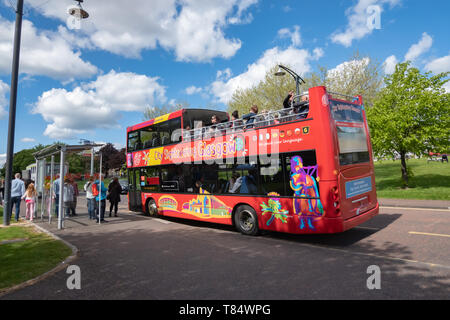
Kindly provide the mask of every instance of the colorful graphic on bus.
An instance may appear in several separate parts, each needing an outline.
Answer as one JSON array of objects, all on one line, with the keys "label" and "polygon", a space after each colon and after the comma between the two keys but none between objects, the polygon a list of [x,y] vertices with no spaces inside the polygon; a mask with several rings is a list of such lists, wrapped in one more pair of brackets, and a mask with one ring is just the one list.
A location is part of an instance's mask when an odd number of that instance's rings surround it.
[{"label": "colorful graphic on bus", "polygon": [[290,183],[291,187],[294,191],[293,207],[295,214],[299,216],[300,224],[300,229],[305,229],[305,219],[310,230],[316,230],[312,222],[322,216],[324,212],[323,207],[319,198],[319,194],[316,181],[312,175],[318,170],[318,166],[312,166],[304,167],[302,158],[299,155],[291,158],[291,179]]},{"label": "colorful graphic on bus", "polygon": [[288,217],[289,211],[283,209],[281,203],[280,204],[279,194],[275,192],[272,192],[267,195],[271,197],[270,199],[269,199],[267,204],[263,202],[260,206],[261,206],[263,216],[267,213],[271,213],[271,218],[267,221],[266,225],[269,226],[276,219],[280,220],[283,223],[287,223],[287,219]]},{"label": "colorful graphic on bus", "polygon": [[228,207],[221,201],[215,197],[210,195],[206,190],[200,188],[200,195],[193,199],[183,204],[183,208],[182,212],[185,213],[204,218],[206,217],[221,218],[229,218],[232,212],[232,208]]},{"label": "colorful graphic on bus", "polygon": [[166,195],[159,198],[158,205],[162,210],[170,210],[177,211],[178,209],[178,203],[175,198],[171,196]]}]

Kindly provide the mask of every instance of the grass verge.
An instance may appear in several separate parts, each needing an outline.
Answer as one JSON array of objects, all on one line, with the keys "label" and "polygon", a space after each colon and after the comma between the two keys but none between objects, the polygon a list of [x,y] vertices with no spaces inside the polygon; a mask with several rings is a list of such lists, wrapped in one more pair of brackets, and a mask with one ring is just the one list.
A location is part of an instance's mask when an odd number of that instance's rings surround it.
[{"label": "grass verge", "polygon": [[4,228],[0,228],[0,241],[19,239],[26,239],[24,241],[2,244],[0,246],[0,270],[3,270],[0,274],[0,290],[8,288],[34,278],[50,270],[55,267],[72,253],[72,250],[62,242],[54,239],[46,234],[35,231],[33,227],[17,226],[12,226]]},{"label": "grass verge", "polygon": [[414,175],[410,180],[410,187],[402,190],[401,171],[400,161],[396,161],[388,160],[375,162],[375,174],[377,193],[377,197],[382,198],[411,199],[434,200],[450,200],[450,164],[438,162],[427,162],[427,159],[411,159],[406,163],[412,170]]}]

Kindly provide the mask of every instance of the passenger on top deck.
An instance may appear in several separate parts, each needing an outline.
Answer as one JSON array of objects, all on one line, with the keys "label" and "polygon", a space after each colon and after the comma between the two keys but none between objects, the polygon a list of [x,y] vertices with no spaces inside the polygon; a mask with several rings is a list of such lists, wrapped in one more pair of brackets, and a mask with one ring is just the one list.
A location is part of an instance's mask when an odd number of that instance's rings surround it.
[{"label": "passenger on top deck", "polygon": [[237,110],[235,110],[231,115],[231,121],[228,127],[234,129],[234,130],[243,129],[244,127],[244,123],[240,118],[239,120],[239,115]]},{"label": "passenger on top deck", "polygon": [[297,116],[297,120],[298,119],[306,118],[308,114],[309,108],[309,97],[308,92],[303,92],[302,96],[301,97],[301,101],[298,103],[294,103],[294,113],[296,114],[300,114]]},{"label": "passenger on top deck", "polygon": [[292,107],[292,102],[294,97],[294,93],[291,89],[286,97],[283,102],[283,105],[285,109],[287,109]]},{"label": "passenger on top deck", "polygon": [[219,124],[216,115],[212,115],[211,120],[211,124],[208,129],[208,136],[214,136],[217,132],[219,128]]},{"label": "passenger on top deck", "polygon": [[253,128],[253,124],[255,119],[255,117],[258,113],[258,106],[255,104],[254,103],[250,109],[250,113],[247,114],[242,117],[243,120],[246,120],[246,129],[249,128]]}]

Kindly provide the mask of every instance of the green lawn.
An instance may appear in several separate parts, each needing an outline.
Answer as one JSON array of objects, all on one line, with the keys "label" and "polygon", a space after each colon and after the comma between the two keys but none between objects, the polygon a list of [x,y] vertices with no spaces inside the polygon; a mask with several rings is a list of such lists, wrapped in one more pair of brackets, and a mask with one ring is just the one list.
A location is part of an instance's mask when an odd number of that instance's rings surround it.
[{"label": "green lawn", "polygon": [[58,241],[43,233],[38,233],[32,227],[14,226],[4,228],[0,228],[0,241],[18,239],[27,239],[26,241],[4,244],[0,244],[0,289],[8,288],[34,278],[52,269],[71,254],[72,250],[62,242]]},{"label": "green lawn", "polygon": [[414,199],[443,200],[450,200],[450,164],[445,162],[427,162],[427,159],[412,159],[407,161],[407,165],[412,169],[414,175],[410,180],[410,187],[406,189],[402,189],[401,176],[401,170],[400,161],[396,161],[388,160],[375,162],[375,176],[376,180],[377,196],[381,198]]},{"label": "green lawn", "polygon": [[[18,223],[17,221],[16,223],[15,216],[15,207],[13,210],[13,213],[11,217],[10,224],[14,224]],[[3,214],[4,210],[3,207],[0,206],[0,224],[3,224]],[[19,222],[24,221],[22,220],[18,222],[21,223]]]}]

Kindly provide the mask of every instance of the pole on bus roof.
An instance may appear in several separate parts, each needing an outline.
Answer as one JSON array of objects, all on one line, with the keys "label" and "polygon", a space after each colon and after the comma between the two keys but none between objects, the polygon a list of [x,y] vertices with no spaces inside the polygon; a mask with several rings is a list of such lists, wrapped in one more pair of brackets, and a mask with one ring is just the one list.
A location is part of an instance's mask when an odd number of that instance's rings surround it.
[{"label": "pole on bus roof", "polygon": [[[304,83],[306,83],[297,73],[290,69],[282,65],[278,65],[279,68],[284,70],[289,73],[292,77],[294,77],[296,84],[296,95],[299,96],[300,94],[300,80]],[[279,71],[274,74],[277,76],[284,76],[285,74],[285,72],[281,71]]]}]

